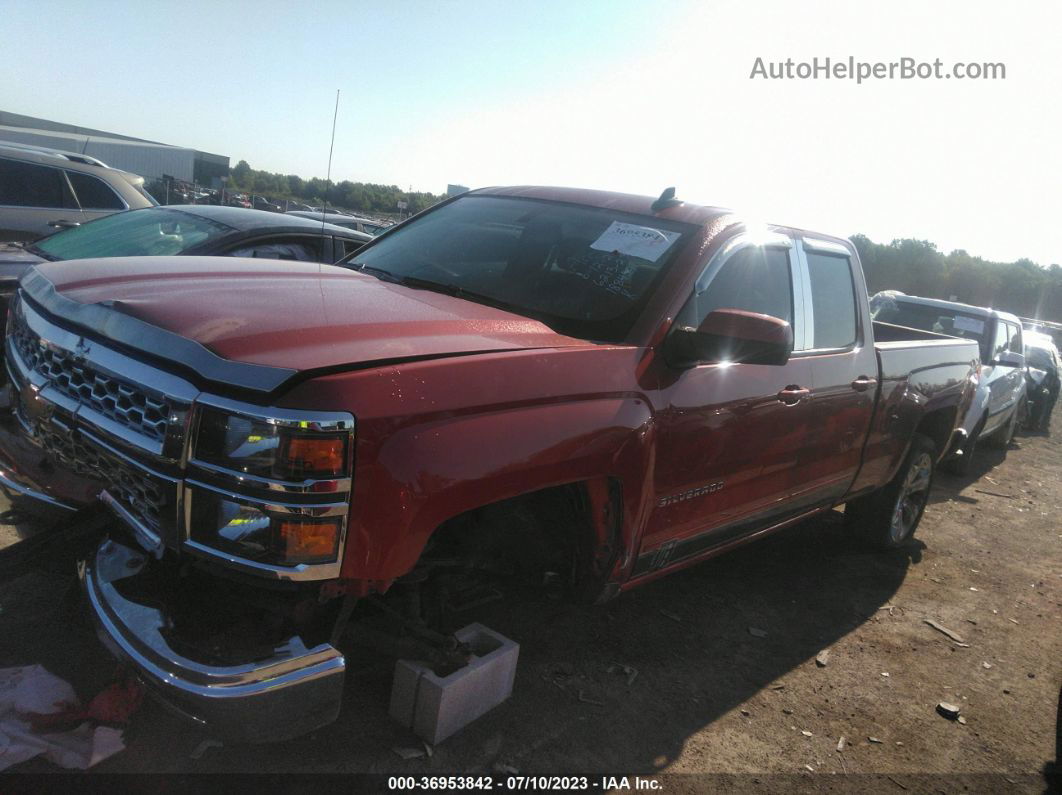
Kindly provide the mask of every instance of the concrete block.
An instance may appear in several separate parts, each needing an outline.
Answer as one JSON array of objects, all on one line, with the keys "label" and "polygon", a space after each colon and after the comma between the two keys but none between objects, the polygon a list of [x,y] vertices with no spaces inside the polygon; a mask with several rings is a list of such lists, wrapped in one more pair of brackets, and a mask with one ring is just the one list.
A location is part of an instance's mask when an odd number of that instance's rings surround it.
[{"label": "concrete block", "polygon": [[471,646],[474,656],[467,666],[445,677],[437,677],[426,664],[417,661],[399,660],[396,664],[389,712],[396,721],[411,729],[421,738],[434,745],[450,736],[508,698],[512,691],[519,651],[518,644],[476,622],[454,633],[459,640]]}]

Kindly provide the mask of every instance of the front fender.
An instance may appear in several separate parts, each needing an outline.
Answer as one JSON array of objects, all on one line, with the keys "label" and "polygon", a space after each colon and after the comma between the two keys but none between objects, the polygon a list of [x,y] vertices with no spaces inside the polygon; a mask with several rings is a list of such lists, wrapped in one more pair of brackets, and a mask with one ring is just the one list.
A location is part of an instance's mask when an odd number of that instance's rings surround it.
[{"label": "front fender", "polygon": [[355,487],[354,509],[342,575],[349,578],[392,579],[411,570],[432,533],[445,521],[472,509],[541,489],[606,476],[619,480],[624,500],[622,531],[625,551],[632,550],[638,515],[650,487],[651,413],[643,400],[628,397],[595,399],[522,407],[474,415],[441,419],[402,428],[381,441],[367,480]]},{"label": "front fender", "polygon": [[986,384],[981,381],[978,385],[971,405],[967,411],[962,423],[961,428],[967,432],[968,437],[972,438],[973,432],[982,421],[987,416],[991,394],[990,390]]},{"label": "front fender", "polygon": [[357,435],[351,511],[341,576],[348,579],[384,581],[403,575],[414,566],[431,534],[445,521],[473,509],[541,489],[589,479],[613,478],[622,489],[622,534],[627,557],[635,547],[634,537],[652,503],[654,421],[648,396],[654,388],[642,365],[644,348],[587,344],[578,348],[531,350],[437,359],[328,375],[304,382],[284,396],[285,407],[348,410],[356,417]]}]

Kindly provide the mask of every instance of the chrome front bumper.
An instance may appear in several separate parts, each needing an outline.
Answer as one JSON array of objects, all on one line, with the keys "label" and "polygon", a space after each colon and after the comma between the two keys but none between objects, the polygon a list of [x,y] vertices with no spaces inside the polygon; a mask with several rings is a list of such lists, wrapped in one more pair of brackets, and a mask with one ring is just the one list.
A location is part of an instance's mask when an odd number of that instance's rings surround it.
[{"label": "chrome front bumper", "polygon": [[132,664],[150,691],[165,706],[197,724],[215,736],[246,742],[273,742],[297,736],[333,722],[339,714],[343,690],[346,660],[332,645],[322,644],[308,649],[297,635],[275,648],[271,657],[223,667],[208,665],[189,659],[174,650],[164,636],[169,621],[162,608],[130,600],[121,594],[116,582],[139,575],[151,562],[142,552],[105,539],[96,550],[95,557],[82,565],[81,576],[101,640],[117,658]]}]

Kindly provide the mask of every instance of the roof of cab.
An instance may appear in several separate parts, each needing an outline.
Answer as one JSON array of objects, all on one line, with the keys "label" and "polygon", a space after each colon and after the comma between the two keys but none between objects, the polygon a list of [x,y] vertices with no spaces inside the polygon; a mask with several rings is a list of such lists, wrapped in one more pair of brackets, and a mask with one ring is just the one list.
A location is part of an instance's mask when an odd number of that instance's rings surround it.
[{"label": "roof of cab", "polygon": [[285,213],[279,213],[245,208],[214,205],[166,205],[162,210],[181,212],[214,220],[239,231],[249,231],[257,229],[268,229],[272,231],[287,230],[324,233],[365,242],[372,240],[372,236],[355,230]]},{"label": "roof of cab", "polygon": [[654,213],[651,206],[657,198],[616,192],[574,188],[531,186],[512,186],[508,187],[493,187],[474,190],[462,195],[490,195],[563,202],[619,211],[628,213],[659,217],[678,222],[702,225],[724,216],[733,215],[733,211],[725,208],[697,205],[684,202]]},{"label": "roof of cab", "polygon": [[954,301],[916,296],[890,291],[882,291],[890,294],[891,298],[896,301],[913,303],[945,309],[960,310],[967,313],[983,317],[996,317],[1020,324],[1020,320],[1017,316],[1007,312],[986,307],[980,307]]},{"label": "roof of cab", "polygon": [[[702,205],[687,202],[676,196],[680,203],[656,212],[651,208],[657,197],[598,190],[560,187],[532,186],[497,186],[470,191],[460,196],[481,195],[501,196],[563,202],[659,218],[706,227],[726,218],[725,226],[744,222],[748,219],[739,211],[718,206]],[[769,223],[766,225],[790,234],[837,242],[854,251],[854,245],[844,237],[784,224]]]}]

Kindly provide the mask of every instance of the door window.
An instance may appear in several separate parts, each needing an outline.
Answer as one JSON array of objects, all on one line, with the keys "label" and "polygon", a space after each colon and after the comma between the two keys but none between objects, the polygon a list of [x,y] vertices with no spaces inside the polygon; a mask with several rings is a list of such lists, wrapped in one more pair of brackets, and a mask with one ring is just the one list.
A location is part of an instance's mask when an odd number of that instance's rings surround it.
[{"label": "door window", "polygon": [[68,171],[67,174],[82,209],[89,210],[121,210],[126,209],[126,205],[110,186],[103,181],[96,177],[78,172]]},{"label": "door window", "polygon": [[855,294],[849,257],[806,250],[813,316],[813,338],[811,344],[812,350],[848,348],[856,342],[857,332]]},{"label": "door window", "polygon": [[0,205],[40,208],[63,208],[65,195],[62,177],[62,172],[58,169],[14,160],[0,159]]},{"label": "door window", "polygon": [[228,252],[228,256],[316,262],[321,262],[321,243],[319,239],[289,239],[282,239],[260,240],[234,249]]},{"label": "door window", "polygon": [[996,324],[991,361],[996,360],[1000,354],[1007,350],[1009,342],[1009,334],[1007,328],[1007,323],[997,319]]},{"label": "door window", "polygon": [[1020,326],[1009,322],[1006,324],[1009,338],[1007,349],[1012,352],[1019,353],[1024,353]]},{"label": "door window", "polygon": [[363,242],[341,238],[333,238],[338,251],[336,252],[340,258],[348,256],[364,246]]},{"label": "door window", "polygon": [[741,310],[774,316],[793,324],[793,295],[788,251],[780,248],[749,246],[737,251],[727,259],[705,290],[693,297],[680,314],[677,322],[680,326],[697,328],[711,311],[724,308]]}]

